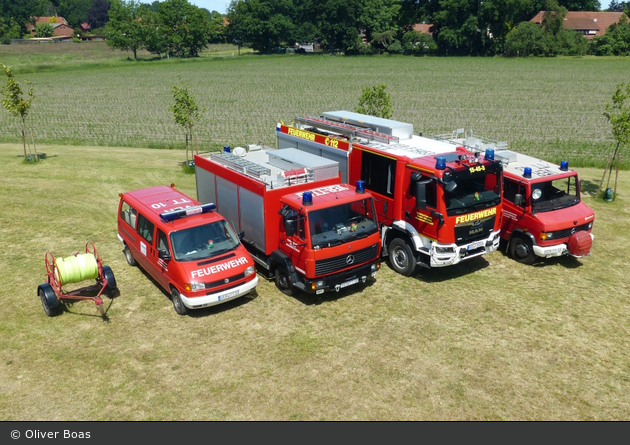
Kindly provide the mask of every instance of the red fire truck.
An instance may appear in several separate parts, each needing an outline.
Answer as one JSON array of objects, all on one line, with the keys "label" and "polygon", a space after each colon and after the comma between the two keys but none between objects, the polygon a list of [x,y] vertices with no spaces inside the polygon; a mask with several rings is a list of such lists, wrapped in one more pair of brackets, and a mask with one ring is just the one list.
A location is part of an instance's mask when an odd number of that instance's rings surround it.
[{"label": "red fire truck", "polygon": [[342,180],[351,182],[362,180],[375,197],[378,219],[384,223],[381,234],[383,255],[388,255],[393,269],[404,275],[413,275],[418,265],[426,267],[442,267],[456,264],[464,260],[492,252],[499,247],[502,208],[501,197],[502,166],[494,160],[492,149],[483,155],[451,144],[413,134],[413,125],[346,111],[325,112],[319,117],[296,117],[292,125],[277,124],[278,149],[291,148],[340,162]]},{"label": "red fire truck", "polygon": [[501,238],[507,242],[506,249],[516,261],[530,265],[539,257],[546,258],[569,255],[577,258],[590,255],[593,239],[592,230],[595,212],[580,199],[580,182],[576,172],[568,168],[568,161],[563,161],[558,165],[507,149],[507,143],[475,136],[471,130],[459,129],[450,134],[433,136],[436,138],[465,146],[472,150],[495,149],[495,156],[504,166],[503,192],[504,204]]},{"label": "red fire truck", "polygon": [[338,163],[292,149],[280,150],[251,145],[247,149],[239,146],[233,149],[225,147],[223,153],[213,153],[207,157],[195,155],[197,195],[200,202],[216,202],[218,209],[235,228],[244,232],[243,242],[256,262],[260,265],[259,272],[265,271],[268,278],[275,277],[276,286],[285,294],[292,295],[294,290],[317,294],[332,290],[339,290],[374,277],[380,266],[380,236],[372,195],[364,190],[360,181],[356,187],[340,182]]},{"label": "red fire truck", "polygon": [[191,309],[203,308],[219,304],[244,295],[254,290],[258,282],[253,260],[240,241],[242,234],[236,234],[224,218],[215,212],[215,205],[211,203],[203,205],[180,192],[171,186],[150,187],[121,194],[118,213],[118,238],[124,247],[123,251],[129,266],[139,265],[163,288],[170,293],[174,309],[178,314],[183,315]]}]

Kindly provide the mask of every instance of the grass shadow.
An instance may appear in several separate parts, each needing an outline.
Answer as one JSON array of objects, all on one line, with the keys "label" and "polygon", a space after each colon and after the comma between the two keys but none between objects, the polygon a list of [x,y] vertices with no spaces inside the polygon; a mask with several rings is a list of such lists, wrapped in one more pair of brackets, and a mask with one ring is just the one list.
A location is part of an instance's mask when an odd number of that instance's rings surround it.
[{"label": "grass shadow", "polygon": [[432,268],[430,269],[422,268],[414,275],[410,278],[429,283],[438,283],[458,278],[472,274],[489,266],[489,262],[483,256],[472,258],[456,265],[440,268]]}]

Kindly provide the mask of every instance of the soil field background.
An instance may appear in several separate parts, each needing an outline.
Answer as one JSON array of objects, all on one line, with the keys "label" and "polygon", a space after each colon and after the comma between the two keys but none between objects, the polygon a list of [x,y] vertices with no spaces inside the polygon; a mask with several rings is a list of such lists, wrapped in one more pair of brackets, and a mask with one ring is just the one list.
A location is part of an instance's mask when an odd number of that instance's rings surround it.
[{"label": "soil field background", "polygon": [[[446,269],[426,270],[411,278],[400,277],[385,264],[371,285],[316,297],[287,297],[262,278],[256,294],[178,317],[167,295],[141,269],[128,266],[115,232],[119,192],[172,182],[185,193],[195,197],[194,175],[183,173],[181,151],[116,147],[42,146],[48,157],[36,165],[23,162],[18,144],[0,145],[0,251],[3,315],[0,325],[0,418],[7,420],[626,420],[630,418],[630,316],[628,279],[630,236],[625,228],[630,215],[628,170],[619,173],[619,196],[611,204],[593,198],[603,170],[580,167],[586,201],[595,211],[593,255],[581,260],[565,258],[540,261],[532,266],[520,265],[499,251]],[[44,255],[66,256],[83,249],[88,240],[95,244],[104,263],[113,269],[121,295],[105,301],[109,322],[103,322],[93,302],[76,302],[55,318],[45,316],[35,289],[45,281]]]},{"label": "soil field background", "polygon": [[[616,85],[630,81],[630,59],[610,57],[558,58],[423,58],[400,56],[351,57],[316,54],[262,56],[249,53],[238,57],[236,47],[221,44],[206,50],[200,58],[190,60],[156,59],[143,52],[139,63],[127,59],[131,54],[109,49],[103,42],[73,44],[1,45],[0,62],[14,67],[18,80],[32,81],[37,96],[31,114],[36,142],[79,145],[122,146],[157,148],[184,147],[184,134],[176,124],[168,107],[172,104],[171,86],[181,77],[206,113],[196,130],[200,150],[253,143],[275,144],[275,126],[280,121],[289,122],[297,116],[312,115],[335,110],[354,110],[363,87],[385,84],[391,96],[395,119],[414,124],[414,131],[427,135],[449,133],[458,128],[471,128],[476,135],[508,142],[511,148],[552,161],[569,160],[571,165],[603,167],[614,147],[610,125],[603,115],[605,104],[611,101]],[[19,142],[19,120],[3,111],[0,115],[0,142]],[[630,150],[624,147],[621,154],[622,168],[630,167]]]}]

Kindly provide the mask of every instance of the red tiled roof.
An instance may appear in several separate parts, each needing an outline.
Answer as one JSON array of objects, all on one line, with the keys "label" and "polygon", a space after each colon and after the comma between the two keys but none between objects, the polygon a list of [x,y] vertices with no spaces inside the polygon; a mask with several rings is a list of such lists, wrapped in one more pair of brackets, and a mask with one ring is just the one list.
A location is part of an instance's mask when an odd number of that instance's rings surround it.
[{"label": "red tiled roof", "polygon": [[[35,21],[35,25],[43,23],[49,23],[54,25],[55,24],[50,22],[51,17],[47,16],[42,16],[40,17],[34,17]],[[55,20],[56,18],[56,23],[68,25],[67,21],[62,17],[56,15]]]},{"label": "red tiled roof", "polygon": [[[596,33],[589,36],[591,38],[595,35],[603,35],[608,27],[613,24],[618,22],[623,12],[595,12],[573,11],[568,11],[563,24],[566,29],[572,29],[582,31],[596,31]],[[546,11],[539,11],[530,21],[538,24],[542,23],[543,16]]]},{"label": "red tiled roof", "polygon": [[428,34],[432,34],[433,33],[429,30],[433,27],[433,24],[427,24],[421,23],[423,24],[416,24],[413,26],[413,30],[422,33]]}]

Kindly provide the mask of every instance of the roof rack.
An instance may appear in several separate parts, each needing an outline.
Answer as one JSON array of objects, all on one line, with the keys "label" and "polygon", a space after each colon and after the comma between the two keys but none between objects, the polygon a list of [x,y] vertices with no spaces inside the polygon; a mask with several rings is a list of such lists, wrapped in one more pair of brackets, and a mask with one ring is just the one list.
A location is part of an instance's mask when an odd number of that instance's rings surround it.
[{"label": "roof rack", "polygon": [[331,130],[349,136],[362,137],[367,139],[385,143],[399,143],[399,138],[398,137],[374,131],[369,127],[361,127],[340,122],[323,117],[305,116],[307,117],[296,117],[295,121],[308,125],[313,125],[317,127]]},{"label": "roof rack", "polygon": [[479,150],[484,150],[491,147],[497,151],[508,150],[508,145],[506,141],[499,141],[482,137],[474,136],[472,129],[467,129],[461,128],[455,130],[450,134],[429,135],[430,137],[438,140],[442,140],[457,145],[462,145],[466,148],[472,151]]},{"label": "roof rack", "polygon": [[210,159],[218,163],[240,172],[246,175],[254,177],[261,180],[263,175],[271,176],[271,170],[268,168],[253,162],[247,160],[233,154],[224,152],[217,154],[215,153],[211,154]]}]

